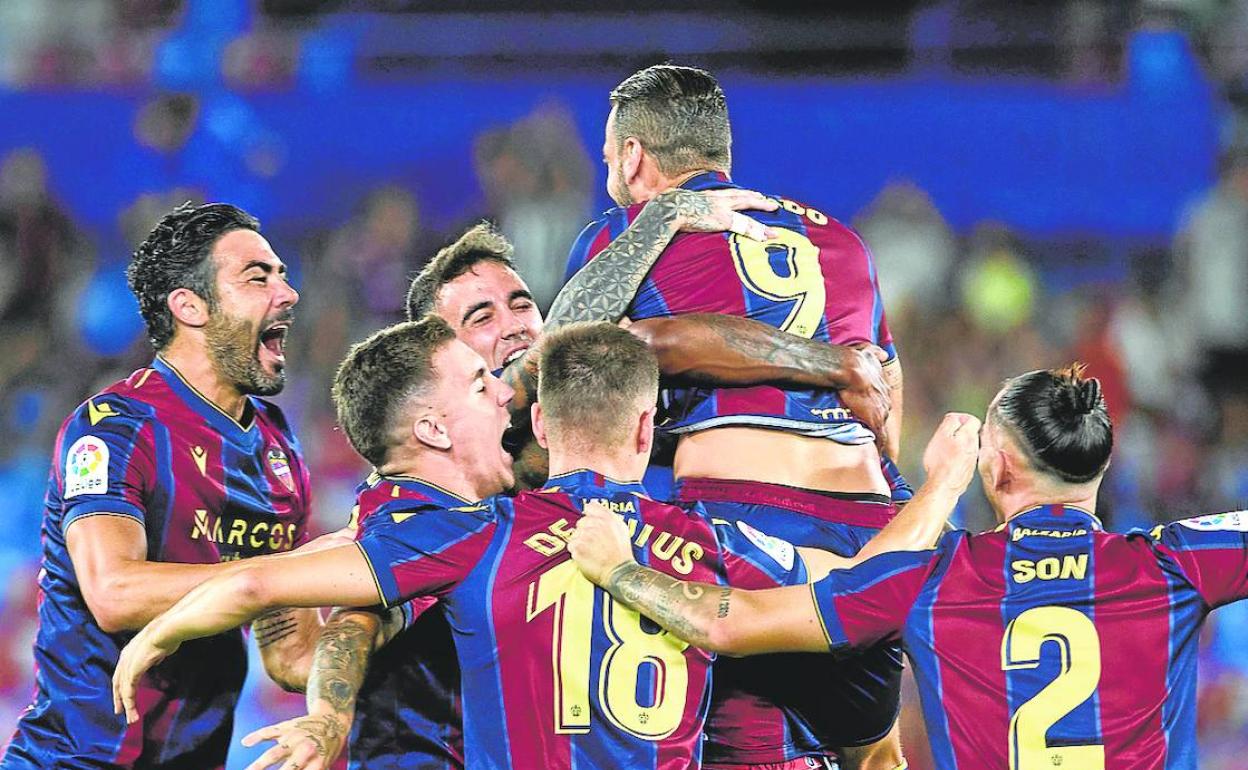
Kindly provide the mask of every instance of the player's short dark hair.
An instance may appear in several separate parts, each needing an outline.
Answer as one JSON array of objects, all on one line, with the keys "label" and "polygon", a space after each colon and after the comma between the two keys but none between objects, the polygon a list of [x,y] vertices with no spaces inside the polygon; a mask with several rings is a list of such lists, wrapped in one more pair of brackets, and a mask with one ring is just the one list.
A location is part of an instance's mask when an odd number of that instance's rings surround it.
[{"label": "player's short dark hair", "polygon": [[664,64],[646,68],[625,79],[610,93],[610,102],[615,108],[615,138],[618,146],[629,136],[636,137],[657,162],[661,171],[668,177],[708,167],[727,172],[731,166],[731,131],[724,92],[712,75],[701,69]]},{"label": "player's short dark hair", "polygon": [[1097,478],[1108,466],[1113,443],[1112,423],[1097,379],[1084,377],[1085,365],[1077,363],[1063,369],[1033,371],[1007,380],[991,416],[1011,430],[1023,450],[1038,469],[1067,483],[1084,483]]},{"label": "player's short dark hair", "polygon": [[215,280],[216,267],[211,255],[213,246],[223,235],[236,230],[260,231],[258,220],[238,207],[223,202],[194,206],[187,202],[166,214],[134,252],[126,272],[129,285],[138,302],[152,344],[158,351],[164,349],[174,337],[174,319],[167,302],[169,294],[179,288],[189,289],[205,300],[211,310],[216,308]]},{"label": "player's short dark hair", "polygon": [[656,356],[644,342],[627,331],[607,322],[572,324],[545,335],[542,341],[539,368],[538,397],[549,432],[571,437],[587,446],[598,446],[626,441],[639,403],[653,404],[657,397],[659,370]]},{"label": "player's short dark hair", "polygon": [[399,433],[394,428],[394,423],[408,399],[426,392],[433,384],[437,375],[432,358],[445,345],[455,339],[454,332],[444,320],[435,315],[429,315],[418,321],[401,322],[379,331],[351,348],[337,370],[331,390],[339,423],[354,449],[371,464],[378,467],[384,464],[389,450],[402,441]]},{"label": "player's short dark hair", "polygon": [[512,258],[513,248],[509,241],[488,222],[482,222],[471,228],[453,243],[441,249],[411,282],[407,297],[407,316],[409,320],[419,319],[435,310],[438,293],[443,286],[471,270],[482,261],[491,261],[515,270]]}]

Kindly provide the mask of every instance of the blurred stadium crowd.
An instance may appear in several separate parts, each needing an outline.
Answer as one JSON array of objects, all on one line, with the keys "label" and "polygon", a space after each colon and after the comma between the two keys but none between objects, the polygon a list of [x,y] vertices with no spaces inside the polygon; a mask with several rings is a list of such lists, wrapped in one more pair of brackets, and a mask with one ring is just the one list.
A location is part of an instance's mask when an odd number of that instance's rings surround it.
[{"label": "blurred stadium crowd", "polygon": [[[1053,244],[1030,238],[997,220],[954,228],[919,184],[901,179],[886,185],[863,210],[835,212],[858,227],[876,256],[890,323],[906,368],[905,472],[918,476],[921,441],[948,409],[980,414],[1005,375],[1080,359],[1102,382],[1119,438],[1100,513],[1115,530],[1245,505],[1248,497],[1248,196],[1248,48],[1248,2],[1170,1],[1133,7],[1156,23],[1178,24],[1191,34],[1226,107],[1221,158],[1211,185],[1189,201],[1169,242],[1108,244],[1095,236],[1060,246],[1063,259],[1052,259]],[[212,157],[201,157],[192,141],[202,101],[192,90],[154,95],[135,115],[133,141],[152,152],[167,187],[142,195],[115,213],[121,237],[88,226],[51,191],[84,181],[52,179],[38,145],[0,148],[0,338],[0,488],[8,504],[6,536],[0,544],[0,573],[6,576],[0,619],[0,730],[29,698],[40,519],[51,444],[60,421],[87,394],[145,364],[151,353],[117,267],[160,214],[178,203],[221,193],[180,182]],[[339,218],[283,232],[276,244],[303,293],[289,352],[293,377],[280,402],[293,419],[313,470],[316,523],[325,530],[342,524],[364,467],[334,427],[327,383],[350,342],[400,317],[408,278],[461,227],[483,217],[495,220],[515,244],[522,271],[543,305],[557,292],[570,242],[602,201],[597,145],[585,141],[565,106],[549,101],[520,120],[485,131],[471,141],[483,207],[455,223],[429,220],[415,191],[398,183],[375,187]],[[0,4],[0,87],[17,92],[135,84],[149,79],[168,26],[179,13],[245,11],[249,3],[183,4],[169,0],[7,0]],[[1248,606],[1225,607],[1210,623],[1201,666],[1200,730],[1204,769],[1240,767],[1248,744]],[[266,2],[246,33],[224,47],[220,68],[238,87],[286,81],[298,65],[286,29],[306,16],[309,4]],[[1073,31],[1118,23],[1114,3],[1053,3]],[[1102,48],[1090,46],[1068,66],[1094,77],[1112,69]],[[973,492],[959,517],[970,528],[990,527],[988,509]],[[265,687],[252,708],[288,713],[292,698]],[[262,142],[246,160],[261,172],[270,161]],[[935,3],[956,17],[986,4]],[[1094,269],[1107,252],[1116,255],[1121,270]]]}]

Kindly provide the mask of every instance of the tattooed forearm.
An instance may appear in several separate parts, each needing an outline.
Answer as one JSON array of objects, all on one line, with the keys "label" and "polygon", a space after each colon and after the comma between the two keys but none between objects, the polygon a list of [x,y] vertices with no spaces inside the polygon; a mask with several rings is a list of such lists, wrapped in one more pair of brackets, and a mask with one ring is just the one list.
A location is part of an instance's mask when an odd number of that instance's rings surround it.
[{"label": "tattooed forearm", "polygon": [[678,580],[633,562],[628,562],[615,569],[605,582],[605,589],[617,600],[652,619],[666,630],[698,647],[709,648],[714,622],[728,617],[733,589],[716,587],[718,594],[706,589],[713,587]]},{"label": "tattooed forearm", "polygon": [[[326,626],[317,644],[307,689],[307,704],[311,714],[326,704],[335,715],[348,715],[353,712],[356,699],[366,672],[368,658],[373,649],[377,627],[370,628],[370,618],[363,612],[339,612],[334,615]],[[373,616],[371,620],[379,626],[381,622]]]},{"label": "tattooed forearm", "polygon": [[741,357],[745,369],[751,363],[762,365],[764,372],[760,379],[812,387],[846,387],[852,384],[850,367],[856,354],[851,348],[799,337],[752,320],[718,315],[699,315],[685,317],[705,328],[714,337],[714,341],[733,357]]},{"label": "tattooed forearm", "polygon": [[625,232],[574,275],[555,298],[545,323],[545,329],[549,331],[569,323],[580,321],[617,321],[622,318],[646,275],[684,222],[696,226],[710,226],[708,221],[712,218],[712,205],[703,194],[677,188],[663,193],[649,202]]},{"label": "tattooed forearm", "polygon": [[251,626],[259,648],[263,649],[296,633],[299,629],[300,619],[297,610],[282,608],[267,613],[256,619]]}]

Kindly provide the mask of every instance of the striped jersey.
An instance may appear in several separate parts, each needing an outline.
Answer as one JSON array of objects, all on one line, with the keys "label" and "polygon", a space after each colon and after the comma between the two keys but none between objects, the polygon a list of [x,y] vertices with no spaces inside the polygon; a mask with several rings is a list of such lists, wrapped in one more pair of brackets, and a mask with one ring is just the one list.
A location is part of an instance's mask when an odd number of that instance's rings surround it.
[{"label": "striped jersey", "polygon": [[700,766],[702,730],[709,699],[711,654],[688,645],[625,607],[583,577],[565,548],[584,501],[601,500],[629,523],[637,560],[667,574],[698,581],[760,588],[803,583],[806,569],[792,546],[747,527],[713,523],[696,508],[679,508],[650,500],[640,484],[615,482],[587,470],[553,478],[545,489],[470,504],[418,480],[386,477],[383,482],[430,498],[390,510],[387,521],[376,521],[358,544],[372,567],[383,603],[392,605],[416,596],[435,596],[453,632],[462,678],[465,761],[472,768],[571,768],[575,767],[684,768]]},{"label": "striped jersey", "polygon": [[[895,355],[879,292],[873,260],[865,244],[853,230],[816,209],[781,197],[783,207],[775,212],[742,212],[778,230],[779,237],[764,244],[732,233],[680,233],[673,239],[643,282],[627,313],[632,320],[695,313],[716,313],[754,319],[801,337],[838,344],[873,343]],[[868,443],[875,437],[842,404],[834,390],[788,390],[770,386],[741,388],[689,388],[663,391],[663,429],[676,434],[729,425],[779,428],[849,444]],[[626,208],[613,208],[583,231],[571,250],[567,271],[568,279],[621,234],[644,207],[644,203]],[[696,191],[738,187],[721,173],[708,172],[689,179],[682,187]]]},{"label": "striped jersey", "polygon": [[242,633],[237,630],[188,643],[146,675],[136,693],[141,720],[131,726],[112,710],[111,679],[121,648],[133,634],[104,632],[96,623],[83,598],[66,543],[66,531],[82,518],[107,515],[133,519],[145,527],[148,561],[211,563],[288,550],[304,542],[309,496],[308,476],[299,447],[281,411],[269,402],[249,397],[243,422],[236,422],[193,388],[159,356],[153,363],[87,400],[64,423],[57,438],[42,524],[42,569],[39,575],[39,628],[35,644],[36,690],[0,763],[1,768],[53,767],[72,759],[87,766],[162,768],[222,768],[230,739],[234,709],[246,672],[247,656]]},{"label": "striped jersey", "polygon": [[1248,596],[1248,513],[1238,512],[1195,518],[1125,535],[1105,533],[1093,515],[1072,507],[1044,506],[1019,514],[995,531],[981,534],[949,533],[933,551],[882,554],[851,570],[835,571],[811,589],[833,652],[900,638],[914,668],[934,757],[939,768],[1196,769],[1196,647],[1201,624],[1211,609]]},{"label": "striped jersey", "polygon": [[[450,628],[444,614],[434,609],[437,599],[419,596],[403,605],[404,630],[372,655],[356,701],[356,715],[348,740],[348,770],[456,770],[464,767],[459,667]],[[459,507],[463,502],[435,488],[400,482],[390,482],[375,473],[357,488],[355,515],[361,538],[376,524],[389,521],[393,514],[412,510],[413,504],[440,503]]]}]

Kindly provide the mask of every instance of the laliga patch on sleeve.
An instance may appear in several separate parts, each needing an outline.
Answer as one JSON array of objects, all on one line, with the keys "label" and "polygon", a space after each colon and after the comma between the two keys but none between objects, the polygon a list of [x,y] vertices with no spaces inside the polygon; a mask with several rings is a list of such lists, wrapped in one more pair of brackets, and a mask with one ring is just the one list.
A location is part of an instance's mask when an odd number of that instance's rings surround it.
[{"label": "laliga patch on sleeve", "polygon": [[754,528],[742,521],[737,521],[737,527],[753,544],[770,556],[786,570],[793,569],[795,553],[794,545],[785,540],[768,535]]},{"label": "laliga patch on sleeve", "polygon": [[1203,516],[1179,521],[1183,526],[1200,531],[1231,531],[1248,532],[1248,511],[1235,511]]},{"label": "laliga patch on sleeve", "polygon": [[68,499],[83,494],[100,494],[106,492],[108,484],[109,450],[107,444],[100,438],[86,434],[73,443],[68,451],[65,464],[65,482],[64,498]]}]

